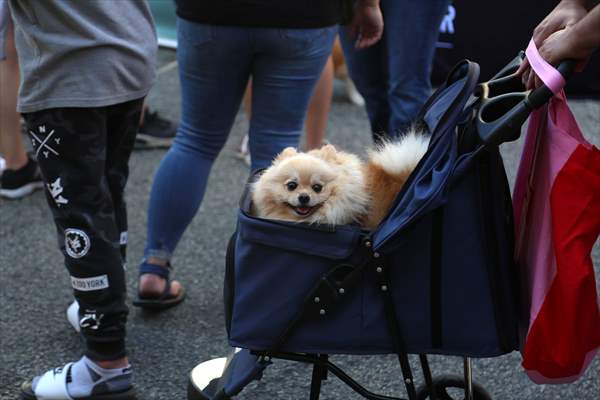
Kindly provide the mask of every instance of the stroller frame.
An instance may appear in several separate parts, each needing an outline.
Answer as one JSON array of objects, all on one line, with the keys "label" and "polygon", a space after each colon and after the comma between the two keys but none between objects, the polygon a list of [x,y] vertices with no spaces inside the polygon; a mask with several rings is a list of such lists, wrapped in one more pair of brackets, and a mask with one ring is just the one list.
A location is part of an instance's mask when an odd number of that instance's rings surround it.
[{"label": "stroller frame", "polygon": [[[352,265],[343,262],[328,269],[304,298],[303,304],[272,343],[264,350],[249,349],[235,352],[226,358],[211,360],[198,365],[191,373],[188,388],[188,400],[229,399],[236,395],[250,382],[261,378],[264,369],[275,359],[294,361],[313,365],[310,394],[310,400],[319,400],[322,382],[331,373],[364,398],[372,400],[405,400],[371,392],[330,361],[327,352],[288,351],[284,347],[303,323],[330,315],[351,291],[361,283],[362,274],[367,270],[375,276],[383,303],[388,333],[400,364],[403,380],[409,400],[437,399],[442,400],[452,400],[445,389],[452,387],[463,389],[465,400],[487,400],[492,398],[480,385],[473,382],[471,357],[463,354],[463,376],[445,375],[433,378],[426,353],[417,352],[425,383],[416,389],[404,336],[397,317],[396,308],[392,294],[394,289],[390,274],[390,264],[385,256],[374,250],[372,234],[361,234],[360,244],[353,254]],[[522,53],[508,64],[489,81],[481,84],[473,91],[476,81],[464,86],[471,96],[465,108],[471,110],[472,105],[479,101],[475,123],[466,122],[472,115],[453,105],[452,115],[436,116],[444,123],[452,119],[470,142],[476,141],[482,145],[480,150],[487,146],[496,148],[499,144],[517,139],[522,125],[532,111],[546,103],[553,95],[545,85],[531,92],[523,90],[520,78],[515,73],[523,57]],[[448,83],[466,67],[479,69],[474,63],[462,62],[449,74]],[[557,69],[566,77],[571,75],[575,63],[566,60]],[[442,228],[433,228],[434,243],[441,243]],[[228,259],[235,246],[235,233],[228,244]],[[399,197],[400,198],[416,174],[412,174]],[[431,287],[441,284],[438,277],[430,282]],[[434,323],[431,328],[434,332],[442,329]],[[210,368],[202,371],[202,365],[210,363]],[[432,334],[431,342],[442,341]],[[436,92],[425,105],[423,109],[427,109]],[[229,333],[231,320],[229,315],[227,328]],[[439,208],[433,210],[433,214],[441,212]],[[500,343],[502,349],[511,349]],[[441,251],[433,257],[440,257]],[[439,354],[453,354],[440,351]]]}]

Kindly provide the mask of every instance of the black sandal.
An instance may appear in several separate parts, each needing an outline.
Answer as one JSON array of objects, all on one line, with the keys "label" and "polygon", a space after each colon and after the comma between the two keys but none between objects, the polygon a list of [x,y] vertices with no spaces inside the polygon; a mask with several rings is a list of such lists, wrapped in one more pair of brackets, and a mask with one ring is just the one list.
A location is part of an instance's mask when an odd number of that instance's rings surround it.
[{"label": "black sandal", "polygon": [[165,267],[144,262],[140,267],[139,275],[150,274],[158,275],[166,280],[165,288],[161,295],[157,297],[155,296],[141,295],[138,290],[137,298],[133,300],[132,304],[137,307],[149,310],[160,311],[177,305],[183,301],[185,297],[185,290],[182,286],[179,293],[175,296],[171,294],[171,282],[169,278],[170,272],[172,268],[170,264]]}]

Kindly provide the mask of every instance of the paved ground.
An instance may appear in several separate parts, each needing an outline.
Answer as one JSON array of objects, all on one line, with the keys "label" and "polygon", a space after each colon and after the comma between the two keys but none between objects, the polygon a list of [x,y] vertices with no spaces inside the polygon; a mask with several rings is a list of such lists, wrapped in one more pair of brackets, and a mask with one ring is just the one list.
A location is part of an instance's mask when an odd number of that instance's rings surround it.
[{"label": "paved ground", "polygon": [[[128,343],[131,361],[135,368],[135,381],[142,400],[160,400],[184,399],[188,373],[198,362],[225,354],[228,349],[225,335],[222,300],[222,285],[226,240],[234,228],[236,206],[247,171],[246,166],[233,157],[232,150],[247,127],[244,115],[239,114],[226,149],[216,162],[204,202],[178,248],[174,263],[177,275],[186,285],[189,297],[181,306],[157,316],[145,314],[132,308],[128,328]],[[64,311],[71,299],[68,277],[56,246],[55,232],[42,192],[18,202],[0,201],[0,339],[1,343],[0,400],[15,400],[19,383],[37,373],[80,357],[81,341],[66,323]],[[538,400],[565,399],[594,400],[600,398],[600,356],[583,378],[570,386],[536,386],[527,379],[519,366],[520,356],[515,353],[502,357],[475,361],[475,378],[484,385],[496,399],[519,399]],[[130,214],[129,285],[131,292],[135,289],[136,265],[141,258],[145,236],[146,208],[152,177],[164,151],[136,151],[131,160],[132,171],[127,193]],[[261,382],[252,385],[239,398],[246,399],[306,399],[311,371],[306,367],[278,361],[266,374]],[[346,102],[336,87],[336,96],[331,115],[328,138],[342,147],[362,154],[369,143],[368,129],[364,111]],[[390,395],[405,395],[399,378],[400,372],[394,357],[339,357],[334,358],[369,388]],[[158,84],[150,96],[150,104],[165,114],[177,119],[179,113],[178,82],[172,52],[163,50],[160,55],[161,73]],[[588,138],[600,146],[600,102],[573,101],[572,106]],[[323,399],[349,399],[358,397],[333,379],[324,383]],[[455,358],[432,357],[435,373],[461,372],[461,361]],[[514,177],[520,143],[503,148],[509,175]],[[597,242],[593,255],[597,271],[600,266],[600,247]]]}]

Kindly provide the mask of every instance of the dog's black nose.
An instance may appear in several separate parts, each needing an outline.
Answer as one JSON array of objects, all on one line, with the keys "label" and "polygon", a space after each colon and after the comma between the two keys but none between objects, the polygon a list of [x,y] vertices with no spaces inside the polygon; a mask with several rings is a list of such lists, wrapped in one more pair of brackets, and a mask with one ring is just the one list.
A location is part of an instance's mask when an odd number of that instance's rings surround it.
[{"label": "dog's black nose", "polygon": [[300,194],[298,197],[299,202],[304,205],[310,202],[310,196],[306,194]]}]

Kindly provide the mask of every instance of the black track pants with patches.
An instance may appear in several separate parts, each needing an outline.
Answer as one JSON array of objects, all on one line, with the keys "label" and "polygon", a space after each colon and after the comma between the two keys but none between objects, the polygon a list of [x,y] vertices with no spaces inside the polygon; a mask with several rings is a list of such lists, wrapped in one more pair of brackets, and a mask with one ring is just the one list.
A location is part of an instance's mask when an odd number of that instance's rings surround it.
[{"label": "black track pants with patches", "polygon": [[134,143],[143,103],[142,99],[111,106],[95,108],[57,108],[24,114],[34,153],[39,164],[46,187],[46,194],[57,229],[59,246],[64,256],[74,294],[80,306],[80,326],[87,345],[86,355],[96,361],[113,360],[125,356],[125,328],[128,311],[126,304],[125,263],[125,249],[127,238],[127,215],[123,194],[128,175],[128,162]]}]

